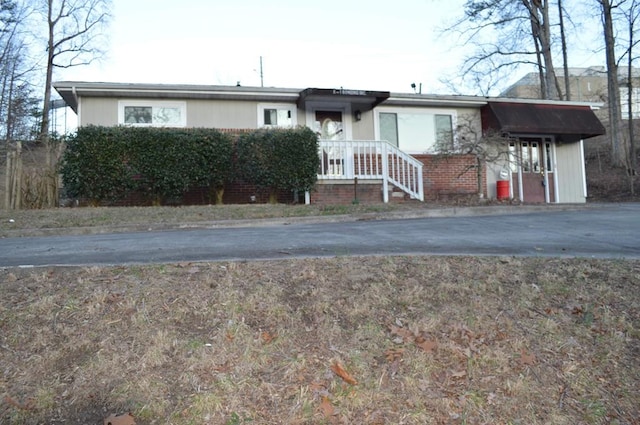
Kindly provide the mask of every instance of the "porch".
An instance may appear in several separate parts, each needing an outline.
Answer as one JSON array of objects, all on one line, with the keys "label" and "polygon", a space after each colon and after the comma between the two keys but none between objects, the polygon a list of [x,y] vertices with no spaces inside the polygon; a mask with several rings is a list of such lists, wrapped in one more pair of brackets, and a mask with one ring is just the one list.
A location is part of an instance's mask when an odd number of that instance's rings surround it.
[{"label": "porch", "polygon": [[385,141],[375,140],[330,140],[322,139],[319,144],[320,168],[318,174],[319,184],[338,184],[342,182],[352,182],[357,186],[358,182],[364,183],[371,182],[382,182],[382,198],[384,203],[388,203],[390,188],[394,187],[402,191],[412,199],[424,201],[423,163]]}]

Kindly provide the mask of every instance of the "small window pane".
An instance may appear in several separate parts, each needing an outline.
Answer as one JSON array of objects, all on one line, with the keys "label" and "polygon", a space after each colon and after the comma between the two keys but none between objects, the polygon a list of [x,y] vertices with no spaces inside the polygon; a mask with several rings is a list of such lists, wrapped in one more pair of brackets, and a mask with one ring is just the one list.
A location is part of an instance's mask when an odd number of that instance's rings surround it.
[{"label": "small window pane", "polygon": [[290,127],[293,125],[292,114],[291,110],[287,109],[264,109],[264,125],[273,126]]},{"label": "small window pane", "polygon": [[449,115],[435,115],[435,123],[437,146],[440,149],[453,149],[453,140],[452,117]]},{"label": "small window pane", "polygon": [[397,116],[395,113],[379,113],[380,123],[380,131],[381,139],[385,140],[394,145],[398,147],[398,139]]},{"label": "small window pane", "polygon": [[264,124],[267,125],[277,125],[277,110],[275,109],[265,109],[264,112]]},{"label": "small window pane", "polygon": [[125,123],[139,123],[152,124],[152,107],[141,107],[125,106],[124,110],[125,118]]},{"label": "small window pane", "polygon": [[172,107],[157,107],[153,109],[153,116],[152,120],[153,124],[166,125],[177,124],[181,122],[181,113],[180,108]]}]

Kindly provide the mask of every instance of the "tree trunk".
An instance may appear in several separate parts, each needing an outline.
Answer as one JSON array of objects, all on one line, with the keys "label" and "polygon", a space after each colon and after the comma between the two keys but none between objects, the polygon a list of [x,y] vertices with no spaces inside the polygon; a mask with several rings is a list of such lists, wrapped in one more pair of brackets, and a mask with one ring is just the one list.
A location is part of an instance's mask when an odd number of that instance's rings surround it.
[{"label": "tree trunk", "polygon": [[569,74],[568,61],[567,47],[565,31],[564,20],[564,14],[562,4],[562,0],[558,0],[558,5],[559,21],[561,40],[563,59],[563,66],[565,85],[565,91],[564,100],[571,100],[570,78]]},{"label": "tree trunk", "polygon": [[45,170],[44,174],[45,194],[43,206],[44,208],[57,206],[57,197],[58,189],[56,171],[56,163],[55,147],[50,137],[49,120],[51,96],[51,87],[52,83],[55,53],[54,38],[54,31],[55,23],[52,18],[53,0],[47,0],[48,12],[47,16],[48,30],[47,59],[45,86],[42,113],[40,130],[38,138],[45,148],[45,162],[44,166]]},{"label": "tree trunk", "polygon": [[612,164],[616,166],[622,166],[626,165],[625,156],[625,151],[621,135],[621,129],[622,125],[620,107],[620,96],[618,76],[618,67],[615,55],[615,40],[612,15],[612,6],[610,0],[599,0],[601,7],[603,21],[605,44],[607,70],[608,92],[608,109],[610,130],[609,132],[611,152]]},{"label": "tree trunk", "polygon": [[[544,88],[540,96],[544,99],[559,99],[558,81],[557,80],[554,67],[551,46],[551,31],[549,19],[549,4],[548,0],[522,0],[522,2],[529,12],[529,16],[532,28],[532,34],[536,40],[536,50],[542,57],[544,69],[544,75],[541,79],[541,88]],[[540,59],[538,61],[540,65]]]},{"label": "tree trunk", "polygon": [[630,9],[629,26],[629,38],[628,61],[628,73],[627,77],[628,85],[628,111],[629,153],[628,157],[629,169],[630,187],[631,195],[635,196],[636,158],[635,144],[634,137],[633,102],[633,87],[634,89],[632,68],[633,62],[634,30],[635,17],[632,16],[635,9],[635,1]]}]

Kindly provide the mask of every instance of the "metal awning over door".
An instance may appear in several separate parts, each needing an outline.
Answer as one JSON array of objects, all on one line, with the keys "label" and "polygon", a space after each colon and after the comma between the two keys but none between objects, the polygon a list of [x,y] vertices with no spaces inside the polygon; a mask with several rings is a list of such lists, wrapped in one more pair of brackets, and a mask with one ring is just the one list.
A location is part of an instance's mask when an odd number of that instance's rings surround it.
[{"label": "metal awning over door", "polygon": [[589,106],[540,103],[488,102],[481,110],[483,132],[491,130],[514,135],[522,134],[554,135],[557,142],[576,142],[580,140],[605,134],[605,128]]}]

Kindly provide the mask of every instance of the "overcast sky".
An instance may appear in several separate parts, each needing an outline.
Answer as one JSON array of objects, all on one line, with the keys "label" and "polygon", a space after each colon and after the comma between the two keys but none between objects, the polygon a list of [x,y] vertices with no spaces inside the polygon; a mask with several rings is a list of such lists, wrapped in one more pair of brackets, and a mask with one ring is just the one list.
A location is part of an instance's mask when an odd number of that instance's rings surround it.
[{"label": "overcast sky", "polygon": [[[293,88],[321,87],[412,92],[411,83],[422,84],[422,93],[451,93],[451,89],[439,82],[443,77],[454,76],[464,54],[463,48],[452,48],[455,44],[451,36],[439,36],[439,30],[461,15],[465,0],[317,0],[113,0],[114,10],[109,32],[108,55],[100,64],[61,70],[56,75],[57,80],[227,85],[261,86],[259,57],[263,58],[263,80],[265,86]],[[573,66],[599,65],[588,61]],[[513,82],[523,75],[514,75]]]},{"label": "overcast sky", "polygon": [[435,92],[439,87],[439,76],[450,74],[460,60],[461,52],[452,51],[448,42],[438,38],[436,29],[459,14],[464,0],[402,0],[392,1],[360,0],[328,0],[318,1],[296,0],[113,0],[114,8],[110,32],[110,44],[107,57],[99,64],[60,71],[56,77],[61,80],[205,84],[260,86],[260,57],[263,57],[263,80],[265,86],[296,88],[319,87],[411,92],[411,83],[423,84],[423,92]]}]

